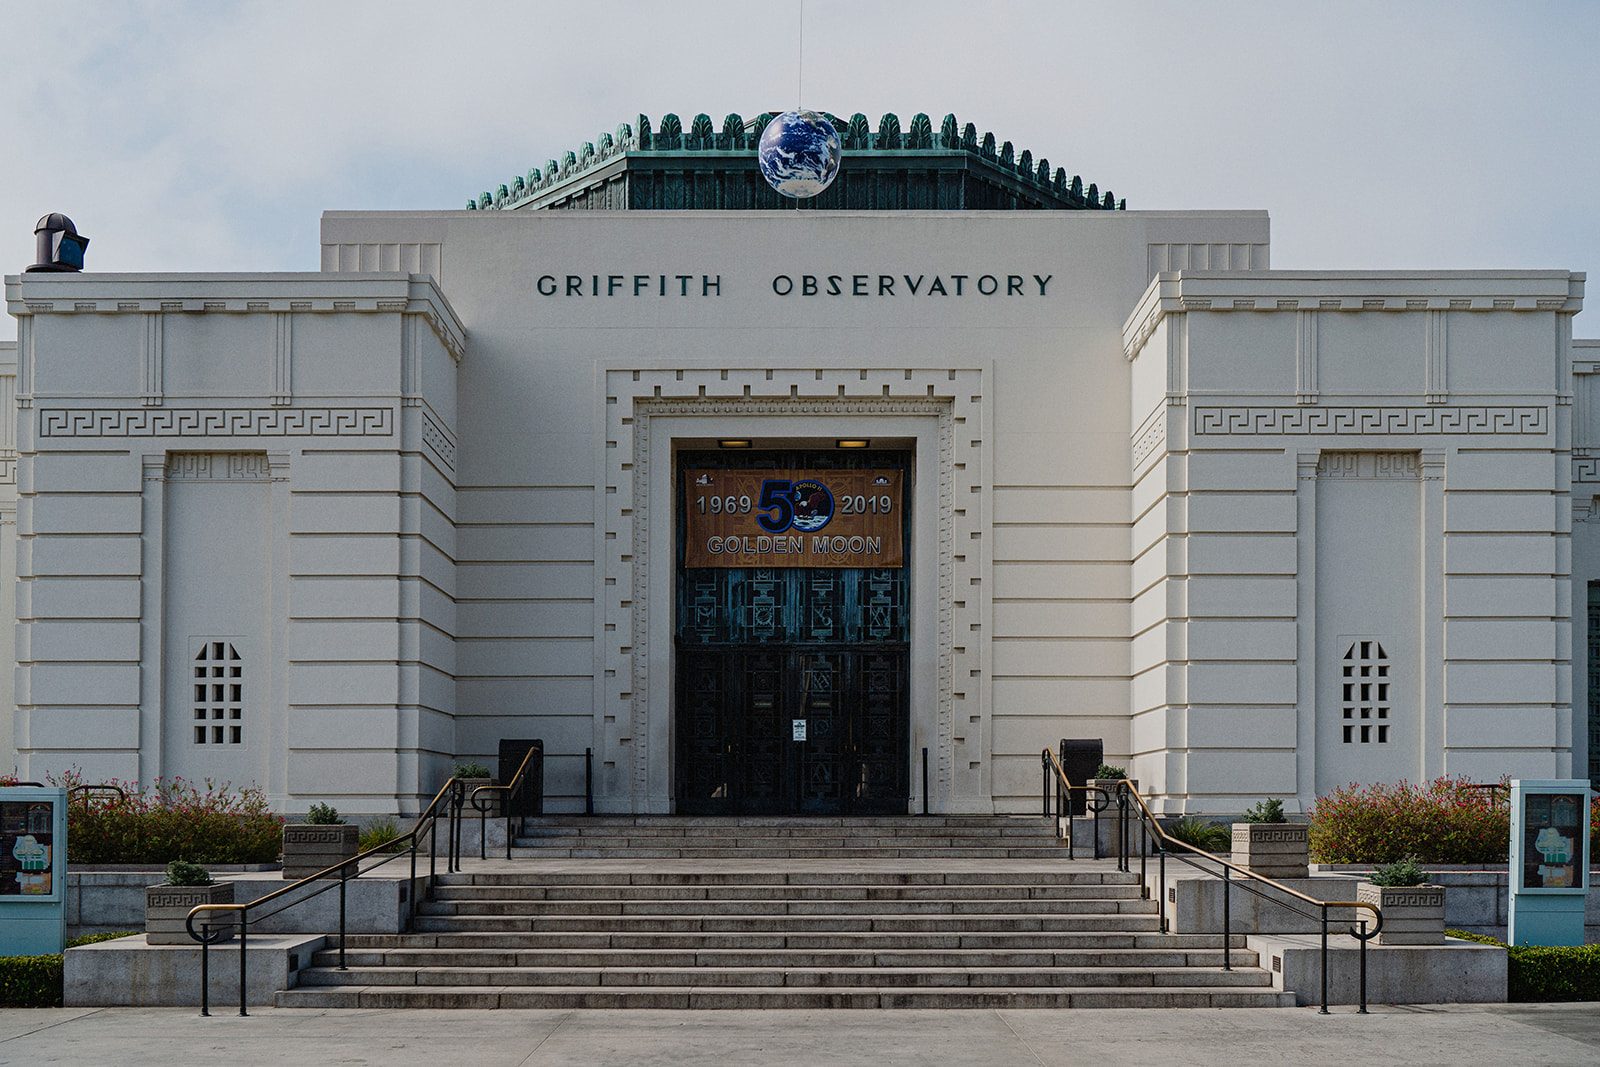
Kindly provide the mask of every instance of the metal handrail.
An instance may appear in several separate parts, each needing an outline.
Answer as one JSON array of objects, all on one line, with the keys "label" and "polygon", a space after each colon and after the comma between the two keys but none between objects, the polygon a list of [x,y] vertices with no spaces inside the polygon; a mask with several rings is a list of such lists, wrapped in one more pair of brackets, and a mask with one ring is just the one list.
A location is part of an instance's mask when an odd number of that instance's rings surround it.
[{"label": "metal handrail", "polygon": [[[1510,796],[1510,785],[1500,782],[1491,783],[1464,783],[1463,788],[1489,791],[1491,803],[1498,803],[1502,801],[1509,802]],[[1498,792],[1504,792],[1504,797],[1497,796]]]},{"label": "metal handrail", "polygon": [[[499,792],[502,810],[506,823],[506,860],[512,859],[512,801],[519,794],[525,783],[526,771],[536,752],[543,758],[542,748],[530,747],[509,783],[503,785],[493,784],[476,787],[469,798],[472,806],[480,814],[480,859],[486,859],[486,824],[489,807],[479,803],[478,794]],[[492,801],[492,796],[484,799]]]},{"label": "metal handrail", "polygon": [[[1064,817],[1068,820],[1067,837],[1069,859],[1075,859],[1075,846],[1071,827],[1070,792],[1077,791],[1085,793],[1085,807],[1092,814],[1093,832],[1093,858],[1100,859],[1099,813],[1111,804],[1112,795],[1102,787],[1085,785],[1079,786],[1072,785],[1056,755],[1050,748],[1044,748],[1041,755],[1044,777],[1042,795],[1043,817],[1060,819]],[[1055,811],[1051,811],[1052,771],[1054,775]],[[1090,793],[1099,795],[1091,798]]]},{"label": "metal handrail", "polygon": [[[459,869],[459,823],[463,788],[458,779],[452,776],[418,816],[410,831],[245,904],[221,903],[197,905],[186,914],[185,926],[190,937],[201,944],[201,1016],[209,1016],[209,945],[222,939],[230,928],[236,929],[240,939],[239,988],[239,1016],[248,1016],[246,1005],[247,930],[252,923],[269,918],[334,888],[333,881],[261,914],[251,915],[252,910],[321,879],[336,878],[339,896],[339,970],[346,970],[346,885],[349,880],[369,872],[407,853],[411,864],[408,886],[408,923],[416,917],[417,895],[414,890],[417,873],[417,854],[424,828],[429,834],[429,882],[436,877],[437,831],[441,802],[447,807],[450,853],[447,859],[447,872]],[[196,933],[195,924],[201,913],[224,912],[224,919],[201,921],[202,932]],[[361,861],[384,851],[389,853],[362,871]],[[398,843],[409,841],[409,849],[392,851]]]},{"label": "metal handrail", "polygon": [[[1366,975],[1366,943],[1380,933],[1383,923],[1382,907],[1365,901],[1322,901],[1166,834],[1142,797],[1130,781],[1121,781],[1117,787],[1119,834],[1119,870],[1132,873],[1127,854],[1131,836],[1127,825],[1130,796],[1137,804],[1141,835],[1140,858],[1140,883],[1142,892],[1147,894],[1145,858],[1148,851],[1147,833],[1153,833],[1159,859],[1158,902],[1161,930],[1167,932],[1165,863],[1168,845],[1194,853],[1222,867],[1221,874],[1208,870],[1182,854],[1174,856],[1195,869],[1223,881],[1223,936],[1224,970],[1231,970],[1231,943],[1230,888],[1235,884],[1257,897],[1311,919],[1321,921],[1321,997],[1320,1014],[1328,1014],[1328,908],[1353,908],[1373,912],[1375,924],[1369,932],[1365,919],[1360,919],[1360,930],[1353,926],[1347,932],[1359,942],[1360,1014],[1367,1014]],[[1315,914],[1261,891],[1252,882],[1312,905],[1317,910]],[[1242,876],[1246,881],[1235,883],[1230,874]]]},{"label": "metal handrail", "polygon": [[95,784],[82,784],[71,787],[68,791],[69,803],[75,794],[84,793],[86,804],[88,799],[87,794],[95,792],[113,792],[117,795],[119,802],[125,803],[127,799],[126,791],[119,786],[107,783],[99,783]]}]

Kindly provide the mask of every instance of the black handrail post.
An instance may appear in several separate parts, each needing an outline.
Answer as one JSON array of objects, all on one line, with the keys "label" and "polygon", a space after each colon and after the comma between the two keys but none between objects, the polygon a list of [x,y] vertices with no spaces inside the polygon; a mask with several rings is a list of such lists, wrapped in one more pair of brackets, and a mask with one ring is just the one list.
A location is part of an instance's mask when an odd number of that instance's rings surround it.
[{"label": "black handrail post", "polygon": [[1223,951],[1223,968],[1226,972],[1231,970],[1231,910],[1230,906],[1231,892],[1230,869],[1225,866],[1222,873],[1223,885],[1223,906],[1224,928]]},{"label": "black handrail post", "polygon": [[347,872],[345,868],[341,867],[340,874],[339,897],[339,962],[337,970],[346,971],[346,896]]},{"label": "black handrail post", "polygon": [[1050,786],[1050,769],[1048,759],[1041,755],[1041,789],[1042,817],[1046,818],[1050,816],[1049,794]]},{"label": "black handrail post", "polygon": [[1359,993],[1360,1003],[1358,1014],[1367,1014],[1367,958],[1366,954],[1367,940],[1366,930],[1367,922],[1364,918],[1360,921],[1359,950]]},{"label": "black handrail post", "polygon": [[240,954],[239,965],[239,996],[240,1000],[239,1017],[248,1017],[246,1004],[247,986],[246,976],[247,972],[247,938],[248,924],[242,912],[238,921]]},{"label": "black handrail post", "polygon": [[1128,788],[1126,782],[1121,782],[1117,788],[1117,795],[1119,807],[1119,848],[1123,863],[1123,868],[1125,872],[1131,873],[1131,864],[1129,854],[1129,847],[1131,843],[1131,837],[1128,827],[1128,820],[1130,816],[1130,807],[1128,797]]},{"label": "black handrail post", "polygon": [[430,844],[429,863],[430,877],[429,881],[430,887],[436,878],[437,832],[437,811],[435,807],[429,823]]},{"label": "black handrail post", "polygon": [[[512,852],[512,812],[515,805],[520,811],[520,795],[525,781],[520,771],[513,788],[506,791],[503,803],[503,813],[505,817],[506,859],[510,861]],[[524,757],[524,766],[527,761]]]},{"label": "black handrail post", "polygon": [[472,802],[473,806],[479,810],[480,816],[480,860],[486,859],[486,830],[487,808],[482,806],[474,791]]},{"label": "black handrail post", "polygon": [[1161,918],[1160,928],[1162,933],[1169,933],[1169,923],[1166,910],[1167,902],[1166,875],[1165,870],[1166,849],[1162,846],[1158,852],[1159,894],[1159,914]]},{"label": "black handrail post", "polygon": [[922,813],[925,817],[930,814],[930,807],[928,789],[928,747],[923,747],[921,751],[922,761]]},{"label": "black handrail post", "polygon": [[594,815],[593,790],[592,755],[592,748],[585,748],[585,815]]},{"label": "black handrail post", "polygon": [[1145,819],[1139,819],[1140,832],[1140,876],[1141,898],[1148,899],[1148,891],[1146,878],[1147,866],[1148,838]]},{"label": "black handrail post", "polygon": [[202,939],[201,982],[201,1006],[200,1013],[201,1017],[209,1017],[208,1003],[209,983],[209,961],[208,956],[210,927],[208,923],[202,923],[203,935]]},{"label": "black handrail post", "polygon": [[1101,858],[1099,839],[1099,816],[1102,805],[1098,804],[1094,798],[1090,796],[1086,786],[1085,801],[1092,813],[1092,823],[1093,841],[1092,852],[1093,858],[1097,860]]},{"label": "black handrail post", "polygon": [[1131,873],[1131,859],[1130,855],[1131,837],[1128,821],[1131,816],[1131,806],[1129,802],[1127,782],[1123,781],[1118,787],[1119,813],[1119,847],[1124,858],[1124,870]]},{"label": "black handrail post", "polygon": [[408,915],[407,925],[408,929],[414,924],[416,901],[416,861],[418,842],[415,830],[413,830],[409,849],[410,875],[407,887]]},{"label": "black handrail post", "polygon": [[1321,908],[1321,1006],[1318,1014],[1328,1014],[1328,910],[1325,902]]}]

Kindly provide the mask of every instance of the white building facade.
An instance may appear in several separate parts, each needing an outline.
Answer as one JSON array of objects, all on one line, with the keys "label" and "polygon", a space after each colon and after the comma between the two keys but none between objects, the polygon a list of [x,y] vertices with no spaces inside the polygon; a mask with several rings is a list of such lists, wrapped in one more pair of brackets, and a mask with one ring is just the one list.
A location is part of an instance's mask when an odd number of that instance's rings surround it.
[{"label": "white building facade", "polygon": [[[1165,812],[1232,813],[1269,794],[1296,810],[1349,781],[1586,776],[1593,755],[1587,681],[1600,561],[1600,345],[1571,339],[1585,278],[1572,272],[1312,272],[1268,270],[1268,218],[1260,212],[845,211],[345,211],[324,215],[320,273],[244,275],[26,274],[5,279],[18,336],[0,405],[15,450],[0,456],[4,624],[15,631],[14,763],[26,778],[80,766],[87,779],[207,778],[258,784],[286,812],[326,800],[351,813],[415,812],[463,758],[491,762],[501,737],[544,740],[548,810],[582,810],[587,749],[597,811],[922,811],[969,812],[1037,811],[1041,748],[1096,737]],[[777,472],[794,484],[849,469],[896,472],[905,556],[896,567],[825,570],[777,563],[715,573],[686,565],[695,472]]]}]

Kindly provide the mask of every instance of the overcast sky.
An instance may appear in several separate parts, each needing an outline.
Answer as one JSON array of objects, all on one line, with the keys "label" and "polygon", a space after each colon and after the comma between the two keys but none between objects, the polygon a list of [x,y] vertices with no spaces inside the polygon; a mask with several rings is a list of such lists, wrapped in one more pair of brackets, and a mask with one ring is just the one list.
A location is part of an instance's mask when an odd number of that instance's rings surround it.
[{"label": "overcast sky", "polygon": [[[94,271],[315,271],[321,210],[451,208],[639,115],[745,115],[803,105],[847,116],[956,116],[1125,198],[1131,209],[1265,208],[1272,214],[1272,266],[1291,269],[1600,268],[1600,2],[1164,3],[1044,0],[804,0],[804,70],[799,65],[800,0],[425,3],[408,0],[232,3],[1,0],[0,271],[14,274],[33,261],[33,224],[48,211],[66,212],[92,241],[87,264]],[[1600,335],[1600,312],[1577,320],[1579,336]]]}]

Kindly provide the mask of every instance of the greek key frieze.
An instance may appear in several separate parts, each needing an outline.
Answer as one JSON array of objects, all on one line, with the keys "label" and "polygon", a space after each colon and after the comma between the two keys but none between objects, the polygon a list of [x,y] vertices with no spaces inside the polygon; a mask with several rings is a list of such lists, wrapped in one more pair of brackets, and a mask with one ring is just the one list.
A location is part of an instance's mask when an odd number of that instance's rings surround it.
[{"label": "greek key frieze", "polygon": [[286,826],[284,830],[284,840],[295,844],[343,844],[349,835],[342,825],[323,828],[321,827],[314,828],[298,826]]},{"label": "greek key frieze", "polygon": [[147,905],[151,907],[182,908],[190,908],[204,904],[214,903],[205,887],[193,889],[181,889],[177,888],[158,890],[153,888],[147,892]]},{"label": "greek key frieze", "polygon": [[1600,482],[1600,458],[1590,457],[1574,458],[1572,468],[1572,482],[1577,483],[1595,483]]},{"label": "greek key frieze", "polygon": [[145,409],[46,409],[40,410],[38,435],[42,437],[151,437],[388,436],[393,434],[393,413],[391,408],[176,408]]},{"label": "greek key frieze", "polygon": [[1548,409],[1542,406],[1436,406],[1420,407],[1197,407],[1193,418],[1196,436],[1247,435],[1421,435],[1464,434],[1541,435],[1548,432]]},{"label": "greek key frieze", "polygon": [[1306,842],[1308,832],[1306,826],[1299,826],[1269,829],[1263,829],[1261,823],[1250,828],[1236,827],[1233,832],[1235,840],[1253,845],[1276,843],[1302,844]]}]

